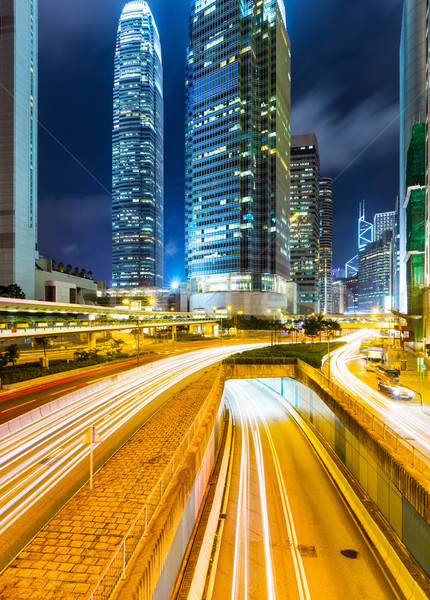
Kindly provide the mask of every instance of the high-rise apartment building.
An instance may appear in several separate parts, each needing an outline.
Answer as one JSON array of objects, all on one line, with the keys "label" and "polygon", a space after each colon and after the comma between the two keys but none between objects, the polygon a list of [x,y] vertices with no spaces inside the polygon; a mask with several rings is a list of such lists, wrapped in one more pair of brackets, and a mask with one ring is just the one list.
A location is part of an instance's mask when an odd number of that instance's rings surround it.
[{"label": "high-rise apartment building", "polygon": [[376,213],[374,216],[373,230],[374,242],[380,239],[385,231],[389,231],[393,233],[395,222],[395,211],[390,211],[388,212],[380,213]]},{"label": "high-rise apartment building", "polygon": [[233,311],[239,309],[247,313],[267,313],[268,308],[283,307],[287,301],[289,272],[290,81],[290,45],[287,33],[283,0],[192,0],[191,7],[186,82],[186,272],[190,282],[190,302],[192,310],[231,306]]},{"label": "high-rise apartment building", "polygon": [[320,224],[319,263],[320,295],[320,311],[327,314],[332,313],[333,308],[332,301],[332,282],[333,260],[333,236],[332,232],[333,226],[332,183],[332,178],[320,178],[319,185],[319,202]]},{"label": "high-rise apartment building", "polygon": [[291,149],[291,185],[290,206],[291,214],[290,225],[291,247],[291,279],[299,285],[300,311],[315,312],[320,311],[319,298],[319,250],[320,228],[319,193],[320,166],[317,137],[313,134],[292,136]]},{"label": "high-rise apartment building", "polygon": [[163,280],[163,84],[160,39],[153,16],[145,0],[133,0],[125,5],[120,18],[117,35],[114,69],[112,159],[112,287],[143,286],[161,287]]},{"label": "high-rise apartment building", "polygon": [[398,247],[394,248],[394,252],[399,253],[398,262],[399,268],[398,279],[395,283],[395,308],[406,314],[408,310],[407,301],[407,280],[406,273],[408,260],[406,247],[407,227],[407,217],[404,205],[407,192],[406,186],[407,170],[407,155],[410,144],[414,124],[425,121],[426,105],[426,0],[404,0],[399,59],[400,57],[400,175],[399,198],[399,230]]},{"label": "high-rise apartment building", "polygon": [[37,0],[0,0],[0,181],[0,285],[19,284],[28,298],[34,298],[35,288],[35,260],[37,256],[37,114],[38,93],[37,88],[38,60],[38,12]]}]

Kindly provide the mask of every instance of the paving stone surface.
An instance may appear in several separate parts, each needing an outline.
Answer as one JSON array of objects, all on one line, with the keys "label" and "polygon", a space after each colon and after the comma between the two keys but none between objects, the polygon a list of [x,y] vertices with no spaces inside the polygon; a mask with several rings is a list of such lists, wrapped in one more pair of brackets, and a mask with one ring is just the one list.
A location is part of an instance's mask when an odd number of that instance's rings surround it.
[{"label": "paving stone surface", "polygon": [[170,461],[203,404],[216,378],[217,372],[216,367],[204,374],[169,402],[134,435],[108,462],[94,477],[92,492],[87,484],[57,513],[0,576],[0,600],[19,600],[28,598],[32,600],[86,600],[122,539],[135,520]]}]

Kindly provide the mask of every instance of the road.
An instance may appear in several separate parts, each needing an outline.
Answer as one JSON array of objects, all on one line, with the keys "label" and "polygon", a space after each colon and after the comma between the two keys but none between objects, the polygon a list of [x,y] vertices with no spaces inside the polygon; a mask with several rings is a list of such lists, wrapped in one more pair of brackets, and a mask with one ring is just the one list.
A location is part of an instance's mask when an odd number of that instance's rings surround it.
[{"label": "road", "polygon": [[420,402],[407,402],[391,398],[377,391],[375,376],[363,372],[363,363],[359,357],[359,349],[360,339],[366,333],[356,335],[350,343],[336,350],[331,354],[330,365],[331,375],[334,381],[350,394],[365,401],[370,410],[399,434],[410,442],[423,453],[430,457],[430,416],[424,413]]},{"label": "road", "polygon": [[394,599],[401,597],[385,572],[303,434],[279,401],[279,396],[259,383],[247,381],[229,381],[226,386],[226,394],[233,413],[235,429],[234,458],[227,507],[227,513],[220,545],[212,597],[236,600],[315,599],[334,600],[344,599],[357,600],[365,598]]},{"label": "road", "polygon": [[0,452],[0,567],[4,566],[43,525],[46,521],[89,477],[89,446],[83,443],[83,439],[90,426],[95,426],[103,441],[95,450],[95,463],[97,468],[173,395],[175,389],[183,388],[190,377],[194,377],[197,372],[221,360],[232,353],[261,346],[262,344],[209,348],[154,362],[130,373],[126,379],[106,386],[96,392],[87,392],[71,404],[2,438]]},{"label": "road", "polygon": [[[137,358],[133,357],[118,361],[97,365],[89,372],[75,374],[63,373],[61,379],[42,384],[34,385],[37,380],[33,380],[29,388],[17,391],[6,392],[2,390],[0,397],[0,424],[23,414],[46,403],[61,397],[66,393],[71,393],[99,381],[113,376],[122,372],[136,368],[137,364]],[[145,351],[150,353],[140,356],[139,364],[143,365],[173,355],[177,355],[200,349],[219,346],[222,342],[210,340],[201,342],[156,344],[145,347]],[[250,340],[249,343],[255,342],[258,340]],[[237,345],[237,341],[232,344]]]}]

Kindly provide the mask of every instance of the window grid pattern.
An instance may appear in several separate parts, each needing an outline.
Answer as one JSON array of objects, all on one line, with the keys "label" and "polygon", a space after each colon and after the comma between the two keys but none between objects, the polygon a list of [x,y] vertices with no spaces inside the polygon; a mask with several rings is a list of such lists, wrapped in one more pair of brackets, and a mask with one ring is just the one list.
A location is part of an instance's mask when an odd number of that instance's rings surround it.
[{"label": "window grid pattern", "polygon": [[162,65],[159,36],[154,20],[147,3],[142,0],[135,0],[125,5],[119,22],[115,58],[115,69],[113,98],[112,179],[112,287],[133,286],[149,286],[160,287],[163,282],[163,114]]}]

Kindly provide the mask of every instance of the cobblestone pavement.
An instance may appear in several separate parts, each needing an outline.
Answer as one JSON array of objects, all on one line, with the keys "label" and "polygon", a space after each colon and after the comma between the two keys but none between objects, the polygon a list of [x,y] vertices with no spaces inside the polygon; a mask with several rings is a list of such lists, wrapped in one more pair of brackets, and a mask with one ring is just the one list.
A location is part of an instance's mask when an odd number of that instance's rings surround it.
[{"label": "cobblestone pavement", "polygon": [[114,553],[117,547],[143,507],[148,497],[174,454],[205,400],[215,380],[217,372],[216,367],[204,374],[169,402],[134,435],[108,462],[94,477],[92,492],[87,483],[36,536],[0,576],[0,600],[38,599],[43,600],[85,600]]}]

